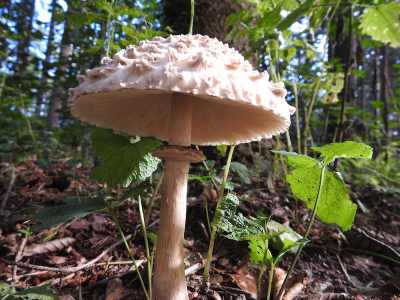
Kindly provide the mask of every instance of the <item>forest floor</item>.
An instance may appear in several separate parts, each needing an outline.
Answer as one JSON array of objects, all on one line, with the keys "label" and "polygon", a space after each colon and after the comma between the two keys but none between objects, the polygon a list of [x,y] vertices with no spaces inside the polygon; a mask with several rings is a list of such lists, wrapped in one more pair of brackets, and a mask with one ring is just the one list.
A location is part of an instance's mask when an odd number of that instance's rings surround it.
[{"label": "forest floor", "polygon": [[[65,204],[78,192],[81,197],[93,195],[100,192],[101,186],[89,180],[90,166],[76,166],[72,168],[65,162],[54,165],[58,170],[75,175],[75,179],[61,178],[52,171],[41,167],[32,161],[15,164],[15,178],[9,194],[11,167],[8,163],[0,163],[0,204],[6,195],[5,214],[0,216],[0,282],[13,283],[22,287],[50,285],[63,299],[104,299],[108,300],[127,299],[145,299],[135,269],[123,243],[117,244],[121,239],[115,224],[107,211],[88,215],[72,223],[66,223],[57,230],[46,230],[28,235],[20,232],[28,229],[28,217],[42,207]],[[393,195],[384,194],[379,188],[367,186],[355,186],[348,184],[351,199],[363,204],[365,211],[359,208],[352,229],[342,234],[337,228],[323,223],[317,219],[309,236],[310,241],[305,247],[295,268],[295,281],[301,285],[301,292],[293,299],[400,299],[400,200]],[[209,236],[201,182],[191,180],[189,184],[187,219],[185,238],[185,260],[189,295],[189,299],[256,299],[256,280],[260,271],[259,267],[251,265],[246,242],[236,242],[220,236],[215,245],[207,296],[202,295],[198,288],[202,278],[204,258],[208,248]],[[272,181],[262,177],[252,179],[251,184],[243,184],[235,189],[242,200],[237,210],[246,216],[256,216],[258,210],[265,215],[271,215],[273,220],[288,226],[300,234],[304,233],[312,212],[299,202],[298,207],[280,179]],[[146,284],[147,282],[144,241],[139,232],[140,222],[137,205],[126,201],[119,209],[117,217],[124,233],[133,236],[127,241]],[[156,205],[152,212],[148,230],[157,233],[159,211]],[[210,219],[215,206],[217,192],[211,187],[207,190]],[[294,255],[285,255],[277,267],[287,271]],[[266,297],[267,278],[264,278],[261,300]],[[79,267],[99,257],[94,263],[87,267]],[[50,237],[54,244],[41,244]],[[269,276],[266,270],[264,277]]]}]

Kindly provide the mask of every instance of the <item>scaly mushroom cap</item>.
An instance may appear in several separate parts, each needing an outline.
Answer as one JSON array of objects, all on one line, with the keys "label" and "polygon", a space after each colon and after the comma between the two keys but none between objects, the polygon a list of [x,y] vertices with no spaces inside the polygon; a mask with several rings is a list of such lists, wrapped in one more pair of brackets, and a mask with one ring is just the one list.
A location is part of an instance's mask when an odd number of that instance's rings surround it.
[{"label": "scaly mushroom cap", "polygon": [[115,54],[114,59],[104,58],[104,66],[86,71],[86,76],[77,75],[80,85],[70,90],[69,109],[76,118],[102,128],[108,128],[134,135],[155,137],[168,142],[171,102],[172,93],[182,93],[193,101],[191,144],[206,145],[235,144],[268,138],[286,131],[290,125],[290,116],[296,110],[285,101],[286,91],[283,87],[283,83],[270,83],[267,72],[260,73],[252,68],[249,62],[244,60],[243,56],[229,46],[207,36],[195,35],[172,35],[167,38],[156,37],[151,41],[145,40],[140,42],[138,46],[131,45],[125,51]]}]

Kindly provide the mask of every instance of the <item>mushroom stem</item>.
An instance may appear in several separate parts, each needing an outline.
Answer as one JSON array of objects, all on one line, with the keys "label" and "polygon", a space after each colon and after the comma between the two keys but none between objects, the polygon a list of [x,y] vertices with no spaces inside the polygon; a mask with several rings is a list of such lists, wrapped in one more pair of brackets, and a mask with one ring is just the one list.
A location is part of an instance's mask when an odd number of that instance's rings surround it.
[{"label": "mushroom stem", "polygon": [[192,118],[192,100],[188,96],[181,93],[173,93],[172,95],[171,112],[170,117],[169,140],[167,144],[187,147],[191,145]]},{"label": "mushroom stem", "polygon": [[[183,260],[183,246],[186,212],[187,185],[189,166],[190,162],[178,153],[175,157],[169,157],[165,159],[164,180],[162,191],[162,196],[156,258],[155,270],[153,278],[153,285],[152,300],[184,300],[188,299]],[[184,100],[182,94],[174,93],[172,97],[169,138],[169,145],[190,146],[191,139],[192,103],[190,99]]]}]

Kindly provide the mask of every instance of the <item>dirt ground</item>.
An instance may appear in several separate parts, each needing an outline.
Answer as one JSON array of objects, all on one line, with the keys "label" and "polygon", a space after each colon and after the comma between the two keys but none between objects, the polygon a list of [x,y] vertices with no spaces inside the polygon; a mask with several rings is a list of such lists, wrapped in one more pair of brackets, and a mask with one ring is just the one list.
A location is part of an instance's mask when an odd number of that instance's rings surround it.
[{"label": "dirt ground", "polygon": [[[46,230],[28,235],[20,231],[29,228],[28,219],[33,213],[47,206],[66,204],[65,200],[79,193],[80,197],[91,196],[102,192],[102,187],[87,178],[92,167],[79,165],[72,167],[65,163],[56,164],[54,168],[76,176],[65,178],[30,161],[16,164],[14,180],[10,180],[12,169],[11,164],[0,163],[0,204],[7,198],[0,220],[0,282],[13,283],[22,287],[50,285],[64,299],[105,299],[109,300],[126,299],[145,299],[136,271],[115,224],[107,211],[89,215],[76,221],[63,224],[58,230]],[[309,236],[310,242],[306,245],[294,270],[294,280],[300,287],[300,293],[292,299],[400,299],[400,204],[398,194],[385,194],[376,187],[347,185],[351,199],[363,205],[363,210],[359,206],[352,230],[342,233],[338,228],[323,223],[317,219]],[[203,274],[204,257],[208,247],[209,237],[203,188],[199,181],[190,181],[185,238],[185,260],[189,299],[256,299],[256,279],[261,269],[251,264],[248,253],[247,243],[233,241],[218,235],[214,252],[207,294],[201,293],[199,287]],[[241,185],[235,189],[242,201],[237,210],[246,216],[255,216],[259,210],[266,216],[271,215],[273,220],[288,226],[299,234],[304,234],[311,212],[299,201],[296,208],[296,202],[287,190],[281,179],[261,176],[251,178],[251,184],[243,184],[230,177]],[[140,233],[140,221],[137,203],[127,201],[119,208],[117,217],[125,235],[130,237],[128,243],[145,282],[147,278],[146,258],[143,238]],[[211,186],[206,190],[208,197],[208,209],[211,219],[216,203],[217,191]],[[157,203],[152,211],[148,231],[157,233],[159,210]],[[286,255],[278,265],[284,274],[290,265],[293,255]],[[261,299],[266,297],[268,269],[265,273]],[[50,239],[54,244],[42,244]],[[274,283],[279,289],[279,283],[274,279]],[[195,167],[191,171],[201,173]],[[114,189],[110,195],[117,195]]]}]

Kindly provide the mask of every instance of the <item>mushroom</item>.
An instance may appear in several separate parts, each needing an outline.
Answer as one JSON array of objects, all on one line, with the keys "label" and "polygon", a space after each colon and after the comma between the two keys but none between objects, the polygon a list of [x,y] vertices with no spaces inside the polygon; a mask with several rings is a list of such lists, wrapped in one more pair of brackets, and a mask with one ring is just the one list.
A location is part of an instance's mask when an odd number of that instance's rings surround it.
[{"label": "mushroom", "polygon": [[102,128],[108,128],[133,135],[152,136],[168,142],[168,146],[162,146],[153,151],[153,155],[165,160],[165,179],[163,184],[160,219],[153,286],[152,299],[156,300],[188,299],[183,262],[183,245],[186,211],[187,177],[190,163],[204,160],[205,156],[199,151],[190,148],[190,144],[203,145],[235,144],[255,141],[285,132],[290,127],[290,116],[296,110],[285,101],[286,91],[281,83],[270,83],[267,72],[260,73],[252,68],[249,62],[244,60],[243,56],[229,46],[207,36],[197,35],[172,35],[167,38],[158,37],[140,42],[138,46],[130,46],[123,52],[115,54],[114,59],[104,58],[104,66],[86,71],[86,76],[77,75],[80,85],[70,90],[69,109],[75,118]]}]

